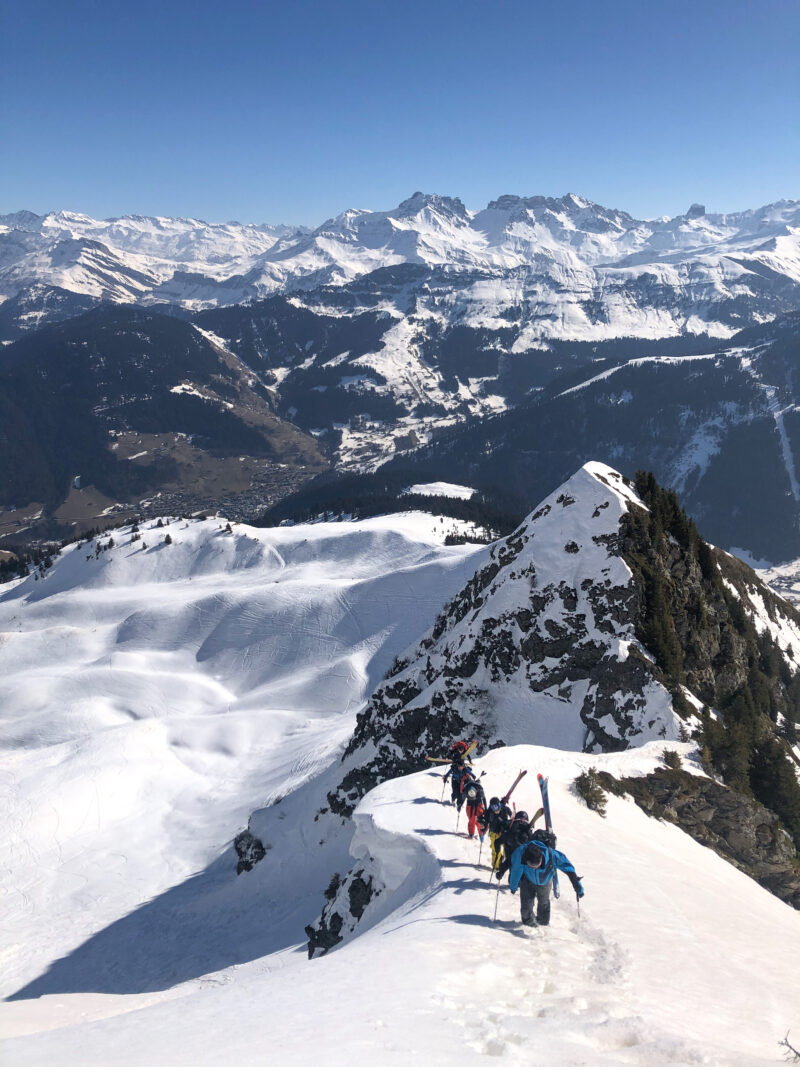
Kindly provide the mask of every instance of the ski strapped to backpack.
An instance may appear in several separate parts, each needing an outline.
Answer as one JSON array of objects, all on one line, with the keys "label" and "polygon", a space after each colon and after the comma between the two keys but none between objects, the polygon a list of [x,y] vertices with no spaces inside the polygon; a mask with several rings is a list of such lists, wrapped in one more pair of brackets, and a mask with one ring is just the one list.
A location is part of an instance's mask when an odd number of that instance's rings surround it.
[{"label": "ski strapped to backpack", "polygon": [[471,742],[469,746],[462,752],[450,757],[444,758],[438,757],[426,756],[425,759],[430,762],[445,763],[449,764],[459,760],[466,760],[471,754],[477,746],[477,740]]},{"label": "ski strapped to backpack", "polygon": [[506,804],[511,796],[516,787],[522,778],[527,774],[527,770],[521,770],[509,789],[502,798],[502,803]]},{"label": "ski strapped to backpack", "polygon": [[[544,813],[546,830],[543,832],[549,835],[546,840],[543,836],[538,838],[550,847],[555,847],[556,838],[552,828],[552,823],[549,800],[548,781],[540,772],[537,776],[542,798],[542,805]],[[554,868],[553,881],[553,893],[555,898],[558,899],[560,894],[558,883],[558,874]],[[540,830],[535,833],[542,835],[543,831]]]}]

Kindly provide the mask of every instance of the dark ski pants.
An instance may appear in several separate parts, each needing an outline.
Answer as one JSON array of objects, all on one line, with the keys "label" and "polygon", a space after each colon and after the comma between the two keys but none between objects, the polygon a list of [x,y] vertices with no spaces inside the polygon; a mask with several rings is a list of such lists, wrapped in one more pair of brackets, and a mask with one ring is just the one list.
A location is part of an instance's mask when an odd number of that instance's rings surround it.
[{"label": "dark ski pants", "polygon": [[536,920],[539,925],[548,925],[550,918],[550,896],[551,884],[536,885],[523,876],[520,882],[521,912],[521,918],[524,923],[533,919],[534,905],[538,900]]}]

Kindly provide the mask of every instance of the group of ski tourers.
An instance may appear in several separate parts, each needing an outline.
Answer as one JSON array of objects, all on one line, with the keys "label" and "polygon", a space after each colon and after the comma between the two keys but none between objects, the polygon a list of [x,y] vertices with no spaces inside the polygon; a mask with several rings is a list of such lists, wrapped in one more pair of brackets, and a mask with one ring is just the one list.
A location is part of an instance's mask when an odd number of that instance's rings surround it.
[{"label": "group of ski tourers", "polygon": [[[504,797],[491,796],[487,805],[484,789],[471,767],[470,754],[476,746],[476,742],[457,741],[452,745],[446,758],[428,757],[433,762],[449,762],[450,766],[444,776],[444,783],[450,781],[452,802],[460,814],[463,807],[466,811],[468,836],[473,839],[477,834],[483,847],[484,836],[488,833],[491,851],[491,868],[499,882],[510,869],[509,884],[513,895],[520,888],[521,920],[525,926],[544,926],[549,923],[551,890],[558,896],[557,871],[562,871],[569,879],[579,902],[584,893],[580,878],[568,858],[555,848],[556,838],[552,830],[546,779],[539,775],[538,779],[542,795],[542,807],[530,820],[527,812],[512,810],[508,803],[514,789],[527,772],[522,770]],[[535,823],[544,814],[546,827],[534,829]]]}]

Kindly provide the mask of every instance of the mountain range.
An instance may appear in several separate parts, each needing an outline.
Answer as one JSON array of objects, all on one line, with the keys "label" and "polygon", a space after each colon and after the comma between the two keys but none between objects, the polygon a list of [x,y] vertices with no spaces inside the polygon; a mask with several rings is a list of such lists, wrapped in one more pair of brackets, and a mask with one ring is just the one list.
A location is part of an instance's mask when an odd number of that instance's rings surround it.
[{"label": "mountain range", "polygon": [[[733,214],[709,214],[698,204],[679,217],[642,221],[571,194],[560,198],[502,196],[480,211],[467,210],[458,198],[417,193],[389,212],[350,210],[314,229],[128,217],[101,222],[65,212],[39,216],[26,212],[0,217],[0,379],[11,397],[19,396],[18,378],[28,375],[23,414],[16,399],[14,420],[40,426],[50,417],[41,386],[54,353],[85,330],[87,341],[101,323],[126,401],[96,440],[100,452],[90,459],[64,435],[64,471],[52,465],[44,480],[58,485],[61,502],[43,494],[23,461],[20,478],[0,481],[0,504],[54,519],[74,474],[115,469],[91,516],[122,501],[131,513],[161,492],[166,507],[213,506],[223,502],[219,492],[192,493],[187,479],[155,476],[139,492],[109,459],[109,432],[140,435],[142,428],[127,417],[146,401],[133,366],[126,380],[127,332],[137,330],[134,305],[143,305],[156,358],[175,368],[173,345],[192,350],[191,333],[216,346],[235,391],[237,378],[252,381],[262,420],[282,419],[307,435],[297,456],[317,454],[314,464],[277,478],[263,498],[265,507],[329,466],[337,475],[375,472],[471,485],[520,518],[529,500],[544,497],[577,467],[598,454],[630,476],[644,466],[673,487],[716,544],[774,563],[800,556],[800,493],[795,452],[797,313],[800,308],[800,201],[787,201]],[[224,387],[215,400],[188,360],[165,388],[206,396],[205,410],[217,417]],[[252,519],[260,481],[240,479],[241,490],[224,498],[233,517]],[[175,416],[158,428],[166,434],[184,433],[185,418]],[[246,461],[255,472],[259,456],[232,444]],[[304,509],[321,489],[316,483],[297,504]],[[17,462],[0,440],[6,470]],[[133,455],[147,453],[149,441],[137,442]]]},{"label": "mountain range", "polygon": [[307,291],[325,285],[343,285],[380,269],[409,263],[460,278],[456,300],[463,320],[473,326],[519,321],[522,347],[548,336],[571,340],[629,336],[664,337],[686,330],[726,337],[758,308],[775,314],[800,284],[800,203],[791,200],[733,214],[708,214],[696,204],[683,216],[644,221],[570,193],[562,198],[502,196],[479,211],[468,211],[458,198],[416,193],[390,211],[348,210],[314,229],[130,216],[102,221],[64,211],[40,216],[24,211],[0,217],[0,294],[7,299],[41,301],[44,289],[57,289],[98,300],[175,304],[192,310],[260,299],[279,291]]}]

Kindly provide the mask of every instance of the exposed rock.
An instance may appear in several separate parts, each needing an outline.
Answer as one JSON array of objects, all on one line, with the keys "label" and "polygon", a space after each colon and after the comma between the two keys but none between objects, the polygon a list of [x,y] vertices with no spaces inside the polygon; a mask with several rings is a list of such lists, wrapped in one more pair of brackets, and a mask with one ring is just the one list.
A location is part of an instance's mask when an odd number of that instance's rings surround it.
[{"label": "exposed rock", "polygon": [[316,923],[305,927],[305,932],[308,937],[308,955],[310,960],[317,950],[324,954],[340,942],[355,929],[370,902],[382,892],[384,887],[378,883],[374,875],[368,875],[363,865],[357,865],[342,881],[337,874],[325,894],[328,901]]},{"label": "exposed rock", "polygon": [[249,831],[245,830],[234,839],[234,845],[238,858],[236,871],[237,875],[251,871],[255,865],[263,859],[267,851],[262,842]]},{"label": "exposed rock", "polygon": [[604,771],[596,774],[603,788],[613,793],[630,795],[641,809],[653,816],[675,824],[700,843],[709,847],[784,901],[800,909],[800,866],[792,840],[782,827],[778,818],[761,804],[710,779],[679,770],[660,769],[649,775],[618,780]]},{"label": "exposed rock", "polygon": [[442,754],[458,736],[476,738],[482,748],[515,743],[565,744],[590,750],[614,751],[648,739],[677,737],[678,729],[660,669],[637,647],[635,625],[642,599],[621,556],[620,520],[629,508],[642,506],[619,474],[600,464],[589,464],[505,539],[492,546],[490,559],[443,611],[415,651],[405,655],[362,712],[344,758],[346,766],[341,785],[327,796],[333,812],[347,817],[364,792],[384,779],[424,768],[426,754]]}]

